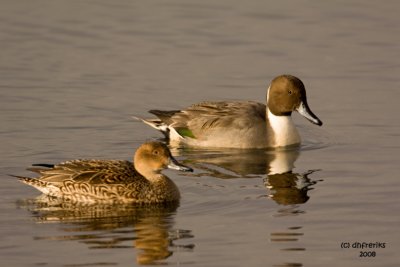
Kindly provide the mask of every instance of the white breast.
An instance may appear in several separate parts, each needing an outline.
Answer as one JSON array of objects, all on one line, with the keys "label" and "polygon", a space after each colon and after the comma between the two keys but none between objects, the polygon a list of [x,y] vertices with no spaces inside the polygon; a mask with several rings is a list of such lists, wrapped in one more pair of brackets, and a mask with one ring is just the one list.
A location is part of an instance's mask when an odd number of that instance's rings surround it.
[{"label": "white breast", "polygon": [[300,136],[292,120],[291,116],[277,116],[271,113],[267,107],[267,122],[269,125],[268,130],[272,130],[272,133],[268,133],[269,138],[275,141],[275,147],[287,146],[291,145],[300,144],[301,140]]}]

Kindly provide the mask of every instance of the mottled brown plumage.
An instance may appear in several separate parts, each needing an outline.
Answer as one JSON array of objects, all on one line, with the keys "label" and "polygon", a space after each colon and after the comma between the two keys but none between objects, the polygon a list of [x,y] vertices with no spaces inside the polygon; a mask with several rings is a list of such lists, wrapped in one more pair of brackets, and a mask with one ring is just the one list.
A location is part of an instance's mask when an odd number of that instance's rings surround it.
[{"label": "mottled brown plumage", "polygon": [[51,168],[31,168],[31,170],[41,175],[39,178],[19,177],[21,181],[36,188],[45,194],[50,196],[57,197],[79,202],[88,202],[135,203],[140,204],[161,203],[178,201],[180,197],[179,191],[175,184],[166,176],[160,173],[162,169],[171,168],[186,171],[192,171],[192,169],[180,164],[172,157],[170,152],[166,145],[159,142],[148,142],[139,147],[134,158],[134,163],[123,160],[77,160],[67,161],[53,166],[49,165],[40,165]]}]

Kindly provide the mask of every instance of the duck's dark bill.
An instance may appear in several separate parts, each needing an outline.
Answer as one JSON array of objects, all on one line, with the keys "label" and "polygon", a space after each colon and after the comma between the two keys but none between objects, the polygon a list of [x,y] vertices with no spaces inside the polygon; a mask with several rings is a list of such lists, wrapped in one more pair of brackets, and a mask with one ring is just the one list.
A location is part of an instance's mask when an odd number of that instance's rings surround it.
[{"label": "duck's dark bill", "polygon": [[178,162],[176,159],[172,158],[171,158],[169,163],[167,167],[170,169],[172,169],[182,171],[189,172],[193,172],[193,169]]},{"label": "duck's dark bill", "polygon": [[323,124],[321,120],[314,114],[312,112],[308,106],[307,103],[302,102],[299,106],[297,110],[299,113],[311,122],[319,126],[320,126]]}]

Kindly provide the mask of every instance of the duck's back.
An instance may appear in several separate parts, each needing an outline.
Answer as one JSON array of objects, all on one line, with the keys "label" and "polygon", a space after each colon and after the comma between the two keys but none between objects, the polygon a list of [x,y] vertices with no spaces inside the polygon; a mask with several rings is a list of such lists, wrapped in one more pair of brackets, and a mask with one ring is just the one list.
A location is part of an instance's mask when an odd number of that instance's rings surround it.
[{"label": "duck's back", "polygon": [[[188,127],[198,133],[197,131],[215,128],[228,128],[236,126],[243,127],[249,123],[253,123],[254,119],[265,120],[266,105],[252,101],[221,101],[219,102],[203,102],[192,105],[182,111],[176,112],[168,120],[164,118],[169,124],[174,124],[174,127]],[[160,112],[155,115],[159,116]],[[154,111],[151,113],[155,114]]]}]

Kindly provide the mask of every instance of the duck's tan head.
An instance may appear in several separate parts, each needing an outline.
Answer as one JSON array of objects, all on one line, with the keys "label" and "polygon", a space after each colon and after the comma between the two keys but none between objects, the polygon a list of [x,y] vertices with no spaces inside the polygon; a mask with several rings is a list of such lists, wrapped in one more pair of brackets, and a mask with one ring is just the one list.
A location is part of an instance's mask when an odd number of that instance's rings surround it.
[{"label": "duck's tan head", "polygon": [[137,150],[134,156],[134,164],[137,171],[141,174],[145,176],[150,173],[158,173],[167,168],[183,171],[188,171],[192,172],[194,170],[180,163],[172,156],[170,151],[166,145],[160,142],[153,141],[142,144]]},{"label": "duck's tan head", "polygon": [[311,122],[317,125],[321,126],[322,122],[310,109],[307,102],[306,93],[305,87],[302,81],[298,78],[294,76],[290,75],[282,75],[273,79],[270,85],[270,87],[267,93],[267,106],[271,112],[273,114],[277,116],[290,116],[293,111],[297,111],[303,116]]}]

